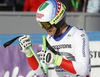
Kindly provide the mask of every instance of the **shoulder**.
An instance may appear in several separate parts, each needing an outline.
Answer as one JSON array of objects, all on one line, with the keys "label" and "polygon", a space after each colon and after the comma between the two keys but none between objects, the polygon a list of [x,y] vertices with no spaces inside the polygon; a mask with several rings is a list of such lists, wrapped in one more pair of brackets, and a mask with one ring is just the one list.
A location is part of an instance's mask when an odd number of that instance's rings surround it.
[{"label": "shoulder", "polygon": [[84,29],[80,29],[76,28],[78,29],[74,32],[73,37],[74,38],[87,38],[88,40],[88,37],[85,30]]},{"label": "shoulder", "polygon": [[85,33],[85,30],[79,28],[74,26],[71,26],[71,28],[68,33],[69,34],[71,34],[73,38],[73,36],[75,36],[82,35],[80,34]]}]

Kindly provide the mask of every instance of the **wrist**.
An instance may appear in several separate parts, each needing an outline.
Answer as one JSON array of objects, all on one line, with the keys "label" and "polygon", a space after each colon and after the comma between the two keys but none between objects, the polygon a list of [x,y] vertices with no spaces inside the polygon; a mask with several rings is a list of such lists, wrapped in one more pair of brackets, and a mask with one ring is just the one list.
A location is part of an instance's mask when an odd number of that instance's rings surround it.
[{"label": "wrist", "polygon": [[54,64],[58,66],[60,66],[60,65],[62,61],[62,57],[58,55],[56,55],[56,58]]},{"label": "wrist", "polygon": [[29,53],[26,53],[26,56],[29,57],[33,56],[33,54],[31,50]]}]

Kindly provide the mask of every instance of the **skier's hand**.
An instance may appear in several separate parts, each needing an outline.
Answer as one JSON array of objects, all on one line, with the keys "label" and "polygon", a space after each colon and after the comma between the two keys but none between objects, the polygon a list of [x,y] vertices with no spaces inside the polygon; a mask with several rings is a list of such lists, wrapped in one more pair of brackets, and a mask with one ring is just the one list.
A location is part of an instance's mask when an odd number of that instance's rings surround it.
[{"label": "skier's hand", "polygon": [[23,35],[23,36],[19,38],[19,45],[22,52],[27,54],[28,53],[31,51],[28,47],[32,45],[31,43],[30,36],[28,35]]},{"label": "skier's hand", "polygon": [[50,50],[46,51],[42,50],[37,53],[39,56],[40,60],[44,63],[50,64],[54,64],[58,66],[60,65],[62,61],[62,57],[58,55],[53,54]]}]

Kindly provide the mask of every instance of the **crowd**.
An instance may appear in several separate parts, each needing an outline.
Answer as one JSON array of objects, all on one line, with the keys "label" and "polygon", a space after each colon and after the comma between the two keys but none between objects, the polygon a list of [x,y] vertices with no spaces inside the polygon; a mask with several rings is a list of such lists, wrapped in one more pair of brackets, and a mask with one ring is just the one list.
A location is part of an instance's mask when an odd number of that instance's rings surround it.
[{"label": "crowd", "polygon": [[[0,0],[0,11],[22,11],[26,12],[27,11],[36,12],[38,7],[39,7],[39,5],[45,1],[47,0]],[[61,1],[64,5],[65,3],[66,9],[66,11],[69,12],[83,12],[92,13],[96,13],[100,12],[100,0],[58,0]]]}]

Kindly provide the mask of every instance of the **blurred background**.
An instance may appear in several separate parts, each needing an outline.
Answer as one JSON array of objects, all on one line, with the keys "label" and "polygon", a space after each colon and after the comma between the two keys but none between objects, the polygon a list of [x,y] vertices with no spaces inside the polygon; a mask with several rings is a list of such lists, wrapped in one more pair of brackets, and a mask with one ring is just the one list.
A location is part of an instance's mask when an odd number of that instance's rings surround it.
[{"label": "blurred background", "polygon": [[[33,50],[34,48],[35,53],[37,53],[37,51],[41,49],[42,39],[42,35],[47,35],[45,31],[43,31],[39,25],[36,20],[36,11],[42,2],[47,1],[45,0],[0,0],[0,77],[37,77],[34,75],[34,71],[29,67],[25,54],[21,53],[20,48],[19,50],[18,40],[17,40],[10,46],[6,48],[3,47],[3,44],[8,41],[15,37],[20,35],[27,34],[31,36],[32,44]],[[100,38],[100,0],[59,0],[66,5],[66,21],[69,25],[78,27],[86,30],[87,34],[89,38],[90,49],[91,63],[91,77],[100,77]]]}]

